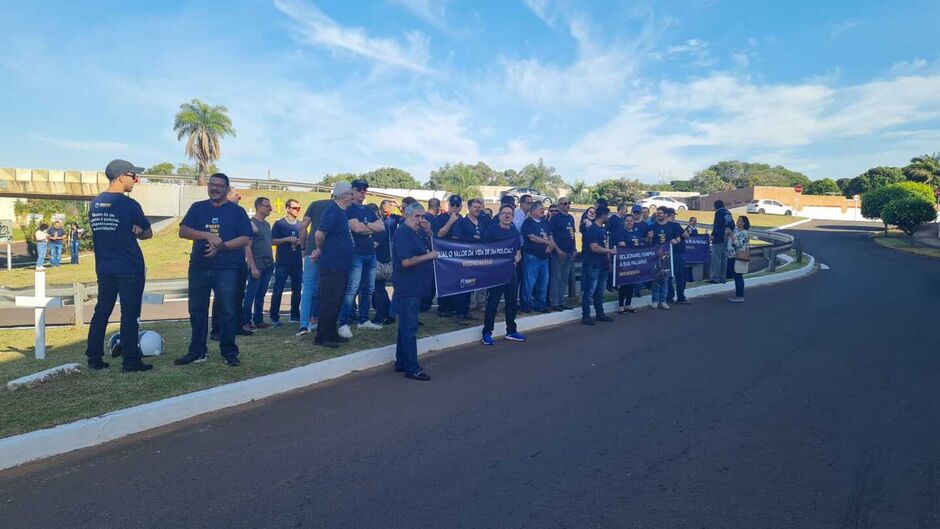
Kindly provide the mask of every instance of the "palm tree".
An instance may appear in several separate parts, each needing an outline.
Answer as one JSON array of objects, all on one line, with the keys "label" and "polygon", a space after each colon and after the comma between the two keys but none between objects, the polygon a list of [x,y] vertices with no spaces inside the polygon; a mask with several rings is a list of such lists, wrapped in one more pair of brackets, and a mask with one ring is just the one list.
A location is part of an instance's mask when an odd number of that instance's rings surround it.
[{"label": "palm tree", "polygon": [[576,180],[572,186],[568,197],[574,202],[580,204],[587,204],[590,200],[590,187],[582,180]]},{"label": "palm tree", "polygon": [[175,115],[174,130],[178,135],[178,140],[182,140],[185,136],[189,136],[185,149],[185,154],[196,162],[198,170],[197,185],[206,185],[208,180],[208,167],[220,158],[221,154],[220,139],[229,135],[234,137],[236,133],[232,126],[231,120],[227,114],[228,110],[225,106],[212,106],[198,99],[180,105],[180,111]]},{"label": "palm tree", "polygon": [[908,166],[904,167],[903,171],[908,180],[925,183],[932,186],[940,185],[940,153],[927,154],[913,158]]}]

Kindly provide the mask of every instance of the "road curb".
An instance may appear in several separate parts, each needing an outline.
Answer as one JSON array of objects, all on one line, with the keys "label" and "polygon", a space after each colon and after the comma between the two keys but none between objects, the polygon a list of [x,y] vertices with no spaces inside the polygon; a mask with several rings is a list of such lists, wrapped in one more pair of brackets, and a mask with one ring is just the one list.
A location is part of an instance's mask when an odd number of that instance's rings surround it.
[{"label": "road curb", "polygon": [[800,225],[811,222],[815,219],[808,218],[802,220],[791,223],[781,226],[767,229],[766,231],[778,231],[788,229]]},{"label": "road curb", "polygon": [[[120,438],[194,417],[294,390],[363,370],[389,364],[394,360],[395,344],[356,352],[283,371],[169,398],[112,412],[96,417],[0,439],[0,471],[29,462],[109,442]],[[482,325],[418,339],[419,356],[434,351],[472,343],[481,338]],[[532,330],[562,324],[580,319],[580,307],[566,311],[523,317],[516,320],[519,331]],[[808,260],[807,266],[786,272],[748,279],[747,286],[752,287],[780,283],[809,275],[814,269],[816,259],[805,253]],[[698,286],[686,291],[689,298],[703,297],[733,290],[733,283]],[[505,335],[505,324],[497,321],[493,335]],[[633,299],[636,306],[650,303],[650,295]],[[616,311],[617,301],[605,302],[605,311]]]}]

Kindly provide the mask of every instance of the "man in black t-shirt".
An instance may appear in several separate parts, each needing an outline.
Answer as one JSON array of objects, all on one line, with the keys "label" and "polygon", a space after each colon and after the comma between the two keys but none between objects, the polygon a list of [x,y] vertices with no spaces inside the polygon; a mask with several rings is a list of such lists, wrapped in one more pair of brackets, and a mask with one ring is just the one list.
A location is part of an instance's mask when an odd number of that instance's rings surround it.
[{"label": "man in black t-shirt", "polygon": [[729,210],[725,208],[725,203],[721,200],[716,200],[713,204],[715,211],[711,236],[710,257],[709,282],[714,283],[724,283],[726,280],[726,236],[730,235],[734,227],[734,220]]},{"label": "man in black t-shirt", "polygon": [[103,360],[104,338],[108,321],[119,295],[121,302],[121,316],[120,331],[123,362],[122,372],[135,372],[151,370],[152,365],[142,363],[138,342],[139,319],[145,280],[144,258],[136,241],[152,238],[152,231],[139,203],[124,194],[130,192],[139,180],[137,175],[144,170],[124,160],[114,160],[108,164],[105,173],[109,181],[108,189],[93,199],[90,205],[88,216],[93,238],[98,284],[98,297],[89,329],[86,353],[88,366],[95,370],[109,367]]},{"label": "man in black t-shirt", "polygon": [[300,327],[296,336],[305,335],[316,328],[318,317],[318,301],[319,263],[308,258],[316,247],[314,235],[319,225],[323,213],[334,202],[328,198],[312,202],[307,208],[302,221],[300,232],[300,242],[303,259],[303,268],[300,313]]}]

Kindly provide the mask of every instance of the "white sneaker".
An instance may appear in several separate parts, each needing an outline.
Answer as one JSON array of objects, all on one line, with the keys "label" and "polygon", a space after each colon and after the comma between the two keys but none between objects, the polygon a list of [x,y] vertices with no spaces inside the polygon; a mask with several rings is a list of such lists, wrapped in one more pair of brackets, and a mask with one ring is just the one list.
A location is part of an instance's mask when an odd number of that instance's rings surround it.
[{"label": "white sneaker", "polygon": [[365,321],[367,322],[361,323],[357,326],[357,328],[362,329],[382,329],[383,327],[374,323],[370,321]]},{"label": "white sneaker", "polygon": [[344,325],[340,327],[339,326],[338,333],[339,335],[344,338],[350,338],[354,337],[349,326],[348,325]]},{"label": "white sneaker", "polygon": [[659,304],[657,302],[653,302],[650,304],[650,308],[653,309],[657,309],[659,308]]},{"label": "white sneaker", "polygon": [[729,300],[727,301],[734,303],[744,303],[744,298],[738,297],[732,297],[734,298],[729,298]]},{"label": "white sneaker", "polygon": [[35,270],[40,271],[44,271],[45,269],[46,268],[42,266],[39,266],[35,268],[37,269]]},{"label": "white sneaker", "polygon": [[660,302],[659,308],[665,310],[670,310],[670,306],[667,303],[663,302],[661,304]]}]

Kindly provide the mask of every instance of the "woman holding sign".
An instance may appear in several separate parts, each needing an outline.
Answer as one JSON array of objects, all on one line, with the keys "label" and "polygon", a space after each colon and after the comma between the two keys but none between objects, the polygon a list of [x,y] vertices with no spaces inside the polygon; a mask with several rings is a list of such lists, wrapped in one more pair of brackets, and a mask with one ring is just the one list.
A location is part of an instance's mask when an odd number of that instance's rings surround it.
[{"label": "woman holding sign", "polygon": [[[522,342],[526,341],[526,337],[517,331],[515,319],[517,308],[517,294],[519,290],[518,279],[516,275],[516,269],[514,265],[512,278],[509,283],[488,289],[488,297],[484,317],[484,324],[482,334],[482,344],[487,345],[493,345],[492,333],[494,328],[495,319],[501,297],[505,297],[506,340]],[[490,225],[483,234],[483,241],[489,241],[512,240],[518,242],[521,236],[513,224],[514,208],[510,205],[502,205],[499,211],[498,222]],[[514,263],[518,264],[522,258],[520,246],[517,244],[514,250]]]},{"label": "woman holding sign", "polygon": [[[631,214],[627,214],[624,219],[624,229],[620,230],[616,238],[611,240],[612,245],[627,247],[638,247],[644,245],[645,241],[645,237],[640,237],[640,231],[635,224],[635,217]],[[632,300],[636,284],[625,284],[618,287],[618,309],[620,314],[624,315],[628,313],[636,313],[637,309],[632,307]]]}]

